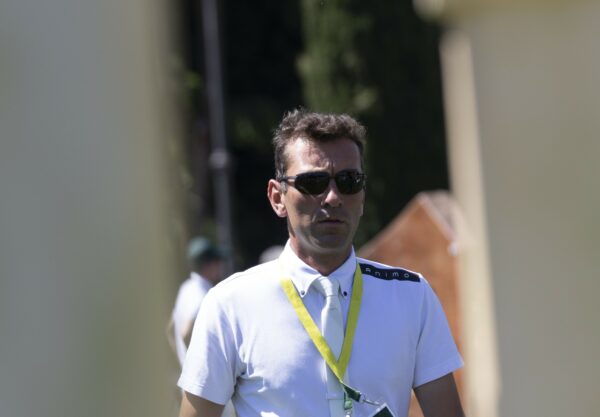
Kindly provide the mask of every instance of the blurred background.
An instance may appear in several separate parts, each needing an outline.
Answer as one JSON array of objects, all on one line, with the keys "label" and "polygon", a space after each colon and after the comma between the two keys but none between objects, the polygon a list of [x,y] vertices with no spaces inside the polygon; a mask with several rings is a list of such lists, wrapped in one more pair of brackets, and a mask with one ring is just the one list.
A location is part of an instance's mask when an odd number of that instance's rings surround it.
[{"label": "blurred background", "polygon": [[463,400],[469,416],[593,416],[600,407],[597,354],[600,350],[599,255],[600,95],[599,2],[591,0],[550,1],[420,0],[411,1],[305,0],[244,2],[237,0],[177,0],[173,2],[94,0],[0,1],[0,417],[59,416],[160,416],[177,414],[177,361],[167,342],[166,330],[178,285],[186,278],[185,248],[192,235],[207,235],[231,251],[230,271],[255,265],[263,249],[286,242],[285,223],[274,216],[266,198],[266,183],[273,173],[271,134],[285,111],[301,106],[314,110],[352,113],[367,126],[369,134],[367,206],[355,243],[362,254],[425,272],[441,298],[467,365],[459,377]]},{"label": "blurred background", "polygon": [[[368,126],[370,141],[368,149],[369,193],[368,206],[356,241],[360,246],[390,221],[418,191],[448,187],[448,180],[438,51],[439,27],[418,17],[411,2],[385,1],[370,5],[357,1],[262,1],[249,3],[242,1],[209,2],[180,0],[176,11],[178,49],[172,53],[176,66],[173,76],[180,89],[185,127],[183,169],[187,169],[185,187],[190,228],[195,232],[209,234],[235,248],[236,266],[243,268],[253,265],[264,248],[284,242],[287,236],[285,224],[274,217],[266,197],[266,184],[274,172],[271,142],[272,133],[285,112],[300,106],[322,111],[350,112]],[[227,171],[231,185],[231,243],[223,237],[219,195],[225,187],[215,187],[215,178],[222,173],[213,163],[222,149],[212,135],[225,135],[228,158]],[[203,20],[211,10],[207,4],[219,4],[220,28],[207,27]],[[219,79],[209,71],[216,60],[220,60],[222,99],[212,89],[218,87]],[[212,119],[217,106],[224,106],[224,125]],[[211,126],[218,126],[224,133],[211,132]]]}]

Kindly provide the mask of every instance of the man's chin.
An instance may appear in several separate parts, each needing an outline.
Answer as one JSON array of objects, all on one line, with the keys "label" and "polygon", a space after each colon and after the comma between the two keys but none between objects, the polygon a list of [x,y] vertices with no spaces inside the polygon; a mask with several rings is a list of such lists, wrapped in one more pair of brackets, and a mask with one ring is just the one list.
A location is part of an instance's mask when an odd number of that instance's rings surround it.
[{"label": "man's chin", "polygon": [[315,246],[319,248],[323,254],[337,255],[347,253],[351,244],[347,240],[346,236],[328,235],[330,236],[323,236],[316,239],[314,241]]}]

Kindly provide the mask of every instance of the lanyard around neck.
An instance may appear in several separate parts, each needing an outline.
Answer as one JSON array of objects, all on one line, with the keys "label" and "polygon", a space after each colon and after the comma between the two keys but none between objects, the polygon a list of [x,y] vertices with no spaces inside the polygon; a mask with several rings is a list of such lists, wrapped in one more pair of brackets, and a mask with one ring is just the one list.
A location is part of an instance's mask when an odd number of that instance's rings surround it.
[{"label": "lanyard around neck", "polygon": [[352,293],[342,349],[339,357],[337,360],[306,308],[296,290],[291,279],[285,279],[281,281],[283,289],[294,309],[298,317],[315,346],[325,360],[332,371],[342,383],[347,367],[350,358],[355,331],[358,319],[362,295],[362,274],[360,269],[357,264],[354,275],[354,280]]}]

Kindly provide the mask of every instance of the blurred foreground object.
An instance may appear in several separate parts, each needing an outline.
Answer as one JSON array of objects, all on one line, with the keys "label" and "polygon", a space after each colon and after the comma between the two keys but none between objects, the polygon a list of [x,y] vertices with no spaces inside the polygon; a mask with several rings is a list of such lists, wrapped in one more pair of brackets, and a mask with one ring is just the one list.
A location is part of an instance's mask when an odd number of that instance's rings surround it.
[{"label": "blurred foreground object", "polygon": [[175,140],[161,66],[166,62],[165,47],[167,42],[165,13],[155,1],[77,1],[50,0],[33,2],[0,2],[0,130],[0,410],[0,416],[20,417],[117,416],[165,416],[172,413],[172,388],[169,383],[169,349],[163,334],[169,312],[169,278],[172,272],[169,215],[174,206],[172,195],[167,192],[167,141]]},{"label": "blurred foreground object", "polygon": [[600,35],[600,2],[588,0],[551,1],[415,0],[417,7],[453,29],[444,34],[441,50],[452,190],[469,226],[470,240],[461,250],[461,279],[464,328],[461,336],[466,365],[464,372],[466,413],[471,417],[563,416],[584,417],[598,414],[598,387],[600,339],[599,321],[600,222],[600,182],[600,117],[600,53],[597,40]]}]

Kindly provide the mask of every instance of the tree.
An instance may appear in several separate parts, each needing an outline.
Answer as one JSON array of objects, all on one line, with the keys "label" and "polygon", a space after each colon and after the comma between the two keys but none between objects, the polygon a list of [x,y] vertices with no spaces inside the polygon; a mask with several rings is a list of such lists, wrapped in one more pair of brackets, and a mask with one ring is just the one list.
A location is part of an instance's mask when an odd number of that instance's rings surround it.
[{"label": "tree", "polygon": [[447,170],[439,66],[437,51],[439,29],[422,21],[416,16],[411,3],[392,0],[369,2],[358,0],[302,0],[301,5],[305,49],[298,62],[306,104],[313,110],[332,112],[346,112],[355,116],[367,126],[369,133],[369,143],[366,158],[368,177],[368,197],[364,216],[356,240],[357,246],[366,241],[386,225],[416,193],[422,190],[448,188]]}]

